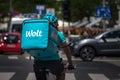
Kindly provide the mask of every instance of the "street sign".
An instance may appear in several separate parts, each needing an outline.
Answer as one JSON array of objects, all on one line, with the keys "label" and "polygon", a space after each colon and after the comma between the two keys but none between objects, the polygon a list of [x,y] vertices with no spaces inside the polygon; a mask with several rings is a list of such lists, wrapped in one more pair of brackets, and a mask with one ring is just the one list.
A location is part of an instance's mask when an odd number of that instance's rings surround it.
[{"label": "street sign", "polygon": [[45,5],[36,5],[36,12],[35,10],[36,14],[44,15],[46,12]]},{"label": "street sign", "polygon": [[96,17],[99,18],[111,18],[112,16],[111,17],[111,12],[110,7],[96,7]]},{"label": "street sign", "polygon": [[50,13],[55,14],[55,9],[53,8],[47,8],[46,11],[46,13]]}]

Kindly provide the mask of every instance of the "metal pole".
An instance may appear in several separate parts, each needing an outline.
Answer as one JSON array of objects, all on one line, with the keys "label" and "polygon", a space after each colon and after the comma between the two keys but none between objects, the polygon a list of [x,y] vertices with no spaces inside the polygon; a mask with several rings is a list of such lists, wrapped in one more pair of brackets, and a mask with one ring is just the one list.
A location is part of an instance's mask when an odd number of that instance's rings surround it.
[{"label": "metal pole", "polygon": [[68,21],[68,42],[70,42],[70,37],[71,33],[70,28],[70,21]]},{"label": "metal pole", "polygon": [[107,1],[103,0],[102,4],[104,8],[106,6],[105,3]]},{"label": "metal pole", "polygon": [[120,26],[120,6],[118,5],[119,6],[118,13],[118,19],[119,17],[118,22],[118,26]]},{"label": "metal pole", "polygon": [[[106,20],[105,18],[102,19],[103,27],[103,32],[106,31],[106,22],[105,24]],[[105,3],[107,1],[103,0],[102,4],[104,8],[106,6]]]},{"label": "metal pole", "polygon": [[120,27],[120,0],[117,0],[117,4],[118,14],[118,27]]},{"label": "metal pole", "polygon": [[64,32],[64,20],[63,18],[62,30],[63,34]]},{"label": "metal pole", "polygon": [[12,0],[10,0],[9,3],[9,16],[8,29],[9,32],[10,23],[11,25],[12,13],[13,9],[12,8]]}]

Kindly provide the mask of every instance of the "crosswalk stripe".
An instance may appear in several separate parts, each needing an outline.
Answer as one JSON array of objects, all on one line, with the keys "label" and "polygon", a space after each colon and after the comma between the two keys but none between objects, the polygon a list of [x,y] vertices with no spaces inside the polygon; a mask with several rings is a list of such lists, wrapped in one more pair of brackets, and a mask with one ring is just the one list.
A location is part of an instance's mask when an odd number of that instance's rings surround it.
[{"label": "crosswalk stripe", "polygon": [[29,60],[33,60],[35,59],[31,56],[26,56],[25,58]]},{"label": "crosswalk stripe", "polygon": [[35,77],[35,76],[34,72],[30,72],[28,75],[26,80],[36,80]]},{"label": "crosswalk stripe", "polygon": [[18,56],[8,56],[8,59],[18,59]]},{"label": "crosswalk stripe", "polygon": [[0,80],[10,80],[11,78],[15,73],[16,72],[0,72]]},{"label": "crosswalk stripe", "polygon": [[[76,80],[74,73],[66,73],[66,77],[65,80]],[[27,79],[26,80],[35,80],[35,75],[34,72],[32,72],[28,74]],[[50,77],[50,78],[52,78]],[[50,75],[51,76],[51,75]],[[53,76],[52,76],[53,77]]]},{"label": "crosswalk stripe", "polygon": [[[96,74],[92,73],[88,73],[88,75],[91,79],[92,80],[111,80],[108,78],[103,74],[98,74],[94,73]],[[0,80],[10,80],[12,77],[13,76],[15,75],[15,72],[0,72]],[[77,80],[75,77],[74,73],[66,73],[66,77],[65,80]],[[26,80],[36,80],[34,72],[30,72],[27,77]],[[119,75],[120,77],[120,74]]]},{"label": "crosswalk stripe", "polygon": [[74,73],[66,73],[66,75],[65,80],[76,80]]},{"label": "crosswalk stripe", "polygon": [[111,80],[109,79],[103,74],[92,74],[90,73],[88,74],[92,80]]}]

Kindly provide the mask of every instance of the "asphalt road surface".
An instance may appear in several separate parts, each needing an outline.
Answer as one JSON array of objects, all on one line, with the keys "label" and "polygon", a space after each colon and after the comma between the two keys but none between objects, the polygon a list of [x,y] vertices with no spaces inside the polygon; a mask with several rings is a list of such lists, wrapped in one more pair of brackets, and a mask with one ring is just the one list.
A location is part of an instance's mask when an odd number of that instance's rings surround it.
[{"label": "asphalt road surface", "polygon": [[[74,58],[73,56],[73,62],[76,66],[76,70],[66,71],[66,80],[120,80],[120,58],[118,57],[114,58],[116,57],[106,58],[108,57],[100,57],[96,58],[93,62],[82,62],[81,59],[77,58]],[[0,80],[36,80],[35,77],[32,66],[33,62],[33,58],[30,58],[29,55],[23,54],[25,55],[0,55]],[[63,54],[61,54],[61,58],[62,56],[65,62],[66,60],[65,55]],[[49,79],[52,80],[52,79],[53,78]]]}]

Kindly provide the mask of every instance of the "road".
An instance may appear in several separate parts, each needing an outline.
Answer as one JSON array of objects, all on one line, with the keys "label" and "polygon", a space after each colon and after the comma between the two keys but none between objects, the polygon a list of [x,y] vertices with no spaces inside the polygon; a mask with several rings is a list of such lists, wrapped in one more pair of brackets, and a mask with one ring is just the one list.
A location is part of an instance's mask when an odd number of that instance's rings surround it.
[{"label": "road", "polygon": [[[111,58],[104,57],[100,57],[96,58],[93,62],[83,62],[78,58],[74,58],[73,56],[73,62],[76,66],[76,70],[66,71],[66,80],[120,80],[120,58],[115,58],[111,57]],[[23,54],[25,55],[0,55],[0,80],[35,80],[35,76],[34,75],[32,66],[33,62],[33,58],[32,57],[30,61],[29,59],[29,55]],[[65,55],[63,54],[61,54],[61,55],[66,62],[66,60]]]}]

